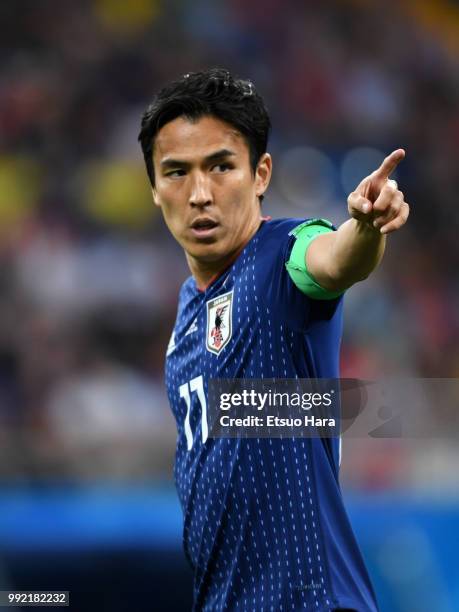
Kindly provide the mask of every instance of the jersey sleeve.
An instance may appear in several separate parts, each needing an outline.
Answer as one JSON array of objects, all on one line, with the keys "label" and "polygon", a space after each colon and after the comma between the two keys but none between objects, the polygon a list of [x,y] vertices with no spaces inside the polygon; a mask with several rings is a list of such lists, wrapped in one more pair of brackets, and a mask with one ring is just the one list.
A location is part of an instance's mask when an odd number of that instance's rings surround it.
[{"label": "jersey sleeve", "polygon": [[295,238],[289,257],[285,264],[287,270],[290,277],[297,288],[303,293],[312,299],[319,300],[332,300],[340,296],[344,292],[333,292],[324,288],[318,284],[308,269],[306,263],[306,254],[310,245],[317,236],[334,231],[333,225],[327,219],[309,219],[296,227],[288,233]]},{"label": "jersey sleeve", "polygon": [[[266,223],[260,239],[256,267],[256,283],[266,309],[275,312],[275,316],[279,323],[285,324],[291,331],[303,333],[314,325],[322,321],[325,325],[332,319],[336,318],[335,314],[341,309],[342,295],[338,295],[335,299],[313,298],[298,288],[291,276],[286,265],[291,258],[292,249],[296,243],[296,237],[293,232],[301,226],[308,228],[313,220],[317,226],[317,219],[306,220],[301,218],[279,219]],[[321,227],[332,230],[333,226],[326,221]]]}]

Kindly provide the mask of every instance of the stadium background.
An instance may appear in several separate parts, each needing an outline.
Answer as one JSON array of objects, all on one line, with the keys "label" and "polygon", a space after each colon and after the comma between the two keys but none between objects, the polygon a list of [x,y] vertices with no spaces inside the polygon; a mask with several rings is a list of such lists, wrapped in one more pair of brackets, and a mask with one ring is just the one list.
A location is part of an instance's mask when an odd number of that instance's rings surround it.
[{"label": "stadium background", "polygon": [[[180,512],[171,481],[175,431],[163,387],[163,357],[175,315],[177,291],[187,272],[183,256],[168,235],[152,202],[136,137],[140,116],[156,88],[169,79],[192,70],[219,64],[253,80],[268,102],[274,126],[270,149],[275,163],[273,182],[263,207],[271,216],[325,216],[337,223],[345,219],[347,192],[391,150],[402,145],[408,153],[396,176],[412,208],[409,224],[390,239],[384,265],[369,281],[352,289],[346,299],[342,373],[347,377],[459,377],[458,291],[459,93],[459,4],[453,1],[275,0],[158,0],[30,1],[1,2],[0,161],[0,589],[71,589],[74,610],[189,610],[190,574],[181,555]],[[446,439],[345,441],[342,480],[351,515],[374,581],[382,612],[452,612],[459,609],[457,434]],[[451,406],[451,428],[457,427],[456,406]]]}]

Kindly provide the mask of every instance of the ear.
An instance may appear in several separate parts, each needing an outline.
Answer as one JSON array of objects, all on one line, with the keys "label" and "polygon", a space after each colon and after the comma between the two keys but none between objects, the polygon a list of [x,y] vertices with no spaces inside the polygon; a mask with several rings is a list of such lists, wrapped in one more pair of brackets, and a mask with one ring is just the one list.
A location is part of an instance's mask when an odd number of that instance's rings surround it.
[{"label": "ear", "polygon": [[256,195],[259,197],[263,195],[269,185],[272,173],[272,159],[270,153],[266,153],[261,156],[257,166],[255,173],[255,185]]},{"label": "ear", "polygon": [[152,195],[154,204],[159,207],[160,205],[159,201],[158,200],[158,195],[155,187],[152,187],[151,192],[152,190]]}]

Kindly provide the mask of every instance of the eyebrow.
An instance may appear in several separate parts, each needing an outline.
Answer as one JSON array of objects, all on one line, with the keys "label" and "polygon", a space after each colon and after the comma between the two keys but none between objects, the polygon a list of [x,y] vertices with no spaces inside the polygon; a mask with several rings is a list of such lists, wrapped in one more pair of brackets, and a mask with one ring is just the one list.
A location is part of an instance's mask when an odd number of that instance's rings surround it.
[{"label": "eyebrow", "polygon": [[[221,149],[205,157],[204,160],[206,164],[214,163],[222,160],[236,155],[236,153],[228,149]],[[191,165],[189,162],[182,160],[169,158],[165,158],[160,162],[161,168],[182,167],[188,167]]]}]

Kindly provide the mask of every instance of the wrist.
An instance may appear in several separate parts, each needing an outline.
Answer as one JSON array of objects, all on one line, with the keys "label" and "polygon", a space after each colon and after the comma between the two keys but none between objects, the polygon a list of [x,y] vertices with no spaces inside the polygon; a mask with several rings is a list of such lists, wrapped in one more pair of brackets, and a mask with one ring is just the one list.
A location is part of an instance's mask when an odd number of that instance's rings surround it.
[{"label": "wrist", "polygon": [[355,230],[359,235],[364,236],[370,239],[377,239],[382,240],[385,238],[385,234],[381,234],[380,228],[375,228],[373,225],[373,219],[361,220],[353,218],[352,220],[354,225]]}]

